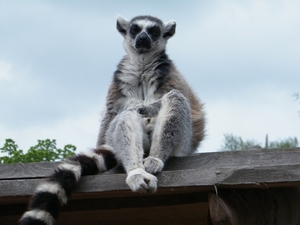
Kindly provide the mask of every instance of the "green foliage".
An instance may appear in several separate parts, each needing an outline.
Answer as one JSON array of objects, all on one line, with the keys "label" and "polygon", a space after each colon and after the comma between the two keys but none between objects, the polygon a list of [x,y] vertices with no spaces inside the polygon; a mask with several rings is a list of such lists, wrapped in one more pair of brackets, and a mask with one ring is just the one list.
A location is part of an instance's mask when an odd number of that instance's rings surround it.
[{"label": "green foliage", "polygon": [[65,145],[63,149],[56,148],[56,140],[52,140],[48,139],[44,140],[38,140],[38,144],[34,146],[30,147],[30,149],[25,154],[12,139],[6,139],[4,146],[0,150],[1,155],[6,155],[1,157],[0,158],[0,163],[16,163],[39,162],[45,162],[58,161],[75,154],[76,147],[69,144]]},{"label": "green foliage", "polygon": [[225,151],[244,150],[249,148],[253,146],[260,146],[260,144],[254,140],[249,140],[243,141],[241,137],[232,135],[233,134],[224,134],[224,139],[225,137],[224,143],[221,147],[221,150]]},{"label": "green foliage", "polygon": [[224,151],[228,151],[243,150],[252,148],[266,148],[264,149],[273,148],[291,148],[298,147],[298,141],[296,137],[292,138],[289,138],[281,140],[269,142],[268,140],[268,136],[266,136],[266,140],[265,145],[264,147],[258,142],[254,140],[249,140],[243,141],[242,137],[231,135],[233,134],[224,134],[224,139],[225,137],[222,147],[221,145],[221,150]]},{"label": "green foliage", "polygon": [[289,138],[282,140],[270,142],[269,147],[270,148],[293,148],[298,146],[298,141],[296,137],[292,138]]}]

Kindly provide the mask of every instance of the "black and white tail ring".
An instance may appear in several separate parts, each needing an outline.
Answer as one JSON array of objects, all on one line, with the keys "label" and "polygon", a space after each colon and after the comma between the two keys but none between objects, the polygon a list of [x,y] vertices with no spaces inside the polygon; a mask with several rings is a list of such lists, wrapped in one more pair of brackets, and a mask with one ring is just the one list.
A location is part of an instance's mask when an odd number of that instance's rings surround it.
[{"label": "black and white tail ring", "polygon": [[44,181],[38,185],[32,198],[29,204],[28,211],[25,212],[20,220],[20,225],[51,225],[58,219],[62,205],[65,205],[70,197],[72,192],[83,175],[92,175],[109,170],[117,165],[117,162],[110,146],[103,145],[96,149],[75,156],[70,158],[58,165],[53,174]]}]

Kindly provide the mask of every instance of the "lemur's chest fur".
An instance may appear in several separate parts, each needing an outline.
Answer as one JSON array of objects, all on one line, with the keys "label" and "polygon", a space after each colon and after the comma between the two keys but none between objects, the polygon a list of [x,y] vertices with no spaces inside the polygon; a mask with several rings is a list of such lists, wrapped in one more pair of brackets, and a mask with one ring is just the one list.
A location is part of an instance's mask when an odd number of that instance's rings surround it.
[{"label": "lemur's chest fur", "polygon": [[155,63],[150,65],[145,66],[142,64],[134,64],[128,60],[123,62],[120,72],[119,78],[122,82],[121,87],[121,91],[125,98],[124,100],[127,101],[128,100],[127,108],[128,108],[143,104],[150,104],[156,101],[160,97],[155,93],[158,85],[157,77],[157,73],[154,68],[156,68]]}]

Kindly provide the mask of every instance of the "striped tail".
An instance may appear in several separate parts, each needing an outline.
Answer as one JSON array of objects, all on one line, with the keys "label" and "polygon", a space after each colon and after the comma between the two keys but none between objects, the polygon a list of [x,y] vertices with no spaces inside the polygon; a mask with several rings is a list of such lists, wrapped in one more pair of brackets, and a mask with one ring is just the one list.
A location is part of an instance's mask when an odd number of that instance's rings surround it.
[{"label": "striped tail", "polygon": [[43,182],[38,185],[32,198],[29,204],[28,211],[25,212],[20,220],[20,225],[52,225],[59,217],[61,206],[66,204],[71,195],[71,193],[83,175],[92,175],[109,170],[118,164],[110,146],[103,145],[99,148],[89,152],[80,154],[70,158],[66,161],[59,164],[54,173]]}]

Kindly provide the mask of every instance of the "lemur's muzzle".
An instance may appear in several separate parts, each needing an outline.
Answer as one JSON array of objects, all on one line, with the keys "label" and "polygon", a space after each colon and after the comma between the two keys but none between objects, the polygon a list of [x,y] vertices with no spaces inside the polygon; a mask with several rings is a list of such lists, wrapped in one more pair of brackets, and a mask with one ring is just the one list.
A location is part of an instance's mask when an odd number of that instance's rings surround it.
[{"label": "lemur's muzzle", "polygon": [[143,33],[139,34],[136,40],[135,48],[136,47],[138,49],[150,49],[151,47],[151,40],[149,36],[148,36],[146,32],[141,32]]}]

